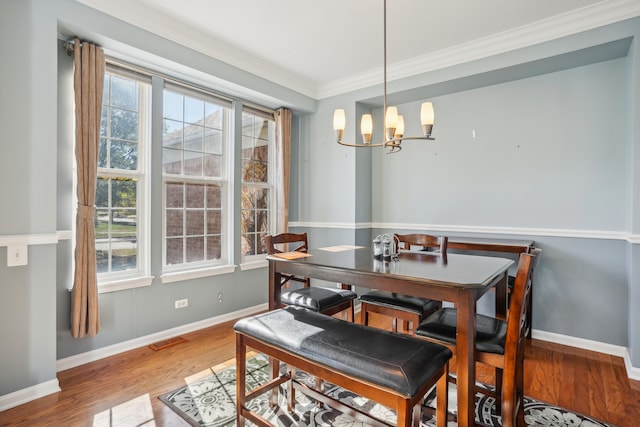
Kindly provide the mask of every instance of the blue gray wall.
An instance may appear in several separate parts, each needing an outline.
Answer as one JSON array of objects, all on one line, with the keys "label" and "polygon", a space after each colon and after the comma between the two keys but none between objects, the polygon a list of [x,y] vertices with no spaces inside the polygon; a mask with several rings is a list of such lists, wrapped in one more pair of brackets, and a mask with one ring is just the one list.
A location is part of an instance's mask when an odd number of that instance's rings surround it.
[{"label": "blue gray wall", "polygon": [[[266,302],[265,268],[164,285],[157,278],[150,287],[100,295],[102,329],[98,337],[72,341],[68,329],[70,242],[63,237],[70,226],[70,102],[58,93],[67,91],[69,82],[58,78],[70,65],[60,52],[57,37],[79,35],[115,50],[119,48],[149,53],[157,60],[182,64],[199,72],[244,87],[277,106],[284,105],[295,110],[292,176],[291,219],[296,229],[309,229],[314,246],[350,243],[366,244],[376,232],[396,230],[428,230],[449,234],[532,238],[544,251],[534,294],[534,329],[630,348],[632,365],[640,368],[640,191],[640,55],[637,40],[640,22],[633,20],[548,43],[390,83],[391,102],[401,104],[401,110],[416,110],[420,99],[432,99],[436,109],[435,143],[407,142],[402,153],[387,156],[378,152],[361,152],[336,145],[330,119],[335,108],[344,108],[350,119],[345,138],[359,139],[356,115],[370,109],[379,123],[381,114],[380,86],[317,101],[67,0],[2,1],[0,17],[0,92],[2,96],[0,162],[0,311],[0,396],[55,380],[57,360]],[[29,265],[22,267],[6,267],[6,245],[12,242],[29,242]],[[173,301],[189,297],[189,309],[174,310]],[[417,118],[407,118],[408,134],[417,132]],[[152,274],[160,276],[159,258],[152,260]],[[153,213],[154,233],[159,233],[159,213]],[[219,290],[226,294],[223,305],[216,301]],[[471,140],[471,130],[476,129],[477,139]]]},{"label": "blue gray wall", "polygon": [[[377,124],[383,121],[379,89],[370,88],[320,101],[316,113],[302,120],[306,133],[301,142],[299,161],[309,168],[300,172],[308,192],[300,192],[294,226],[323,241],[328,229],[338,242],[349,243],[354,231],[370,230],[369,239],[378,233],[396,231],[426,231],[449,235],[532,239],[544,250],[534,292],[534,330],[627,349],[633,366],[640,366],[640,344],[638,253],[640,114],[640,69],[638,65],[640,20],[635,19],[524,49],[390,83],[389,98],[405,116],[407,135],[419,134],[419,104],[423,99],[433,101],[436,113],[435,142],[406,141],[401,153],[387,155],[379,148],[367,160],[356,150],[332,144],[331,114],[335,108],[344,108],[348,117],[345,139],[359,140],[359,114],[370,109]],[[352,206],[370,197],[370,210]],[[346,229],[342,239],[337,236],[341,227]]]},{"label": "blue gray wall", "polygon": [[[287,106],[297,114],[314,110],[317,101],[107,16],[70,0],[42,0],[3,1],[0,5],[0,76],[2,142],[0,146],[0,198],[3,202],[0,211],[0,339],[0,408],[7,395],[34,387],[27,394],[56,391],[56,361],[209,319],[266,303],[267,289],[267,273],[265,268],[242,271],[237,267],[235,273],[165,284],[161,282],[161,254],[155,250],[151,265],[151,274],[155,276],[152,286],[100,294],[101,330],[97,336],[74,340],[69,333],[69,319],[72,247],[68,239],[72,221],[72,125],[73,117],[71,60],[64,52],[58,39],[69,39],[75,36],[100,43],[108,51],[115,52],[124,49],[129,55],[137,51],[149,53],[161,64],[175,63],[191,68],[198,76],[211,76],[213,89],[270,107]],[[6,245],[28,244],[28,265],[19,267],[6,267]],[[151,221],[153,247],[161,247],[161,209],[153,209]],[[174,310],[174,300],[189,298],[189,308]],[[151,196],[156,202],[161,200],[160,185],[154,185]],[[219,304],[217,295],[223,291],[224,301]],[[294,116],[293,126],[297,133],[298,119]],[[234,263],[239,264],[239,249]]]}]

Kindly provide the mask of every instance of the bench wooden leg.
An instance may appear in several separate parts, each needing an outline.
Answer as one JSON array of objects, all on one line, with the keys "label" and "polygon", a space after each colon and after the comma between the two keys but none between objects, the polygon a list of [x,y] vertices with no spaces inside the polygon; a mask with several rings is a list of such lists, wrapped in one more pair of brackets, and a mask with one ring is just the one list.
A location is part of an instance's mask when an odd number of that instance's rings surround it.
[{"label": "bench wooden leg", "polygon": [[419,403],[413,407],[413,409],[412,426],[416,427],[420,427],[420,423],[422,414],[422,405]]},{"label": "bench wooden leg", "polygon": [[439,379],[436,386],[436,423],[437,427],[447,427],[448,407],[448,363],[446,363],[444,367],[444,373]]},{"label": "bench wooden leg", "polygon": [[[272,357],[269,357],[269,361],[271,373],[271,379],[276,378],[280,376],[280,362]],[[270,391],[269,398],[269,404],[272,408],[278,405],[278,391],[279,390],[275,389]]]},{"label": "bench wooden leg", "polygon": [[[291,414],[295,409],[295,403],[296,399],[295,394],[295,389],[293,386],[293,381],[287,381],[287,392],[288,410]],[[294,379],[296,375],[296,367],[289,366],[291,378]]]},{"label": "bench wooden leg", "polygon": [[246,346],[241,335],[237,333],[236,338],[236,426],[245,426],[245,419],[242,413],[245,403],[246,379]]}]

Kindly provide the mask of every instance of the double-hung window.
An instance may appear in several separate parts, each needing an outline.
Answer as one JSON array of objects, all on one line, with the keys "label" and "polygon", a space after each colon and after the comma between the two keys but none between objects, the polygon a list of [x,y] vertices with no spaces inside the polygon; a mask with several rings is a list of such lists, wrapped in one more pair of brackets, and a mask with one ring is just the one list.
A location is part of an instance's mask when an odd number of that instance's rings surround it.
[{"label": "double-hung window", "polygon": [[207,93],[175,84],[166,83],[163,95],[163,219],[163,270],[167,273],[197,269],[204,269],[230,263],[230,222],[228,217],[229,181],[228,157],[230,134],[230,102]]},{"label": "double-hung window", "polygon": [[[167,80],[162,77],[152,79],[152,72],[131,69],[108,62],[104,80],[103,102],[99,145],[96,196],[95,235],[98,281],[101,292],[151,285],[153,271],[161,270],[163,282],[172,282],[234,271],[234,264],[239,262],[248,268],[261,267],[266,253],[264,237],[274,231],[275,217],[272,211],[275,207],[274,170],[275,123],[270,113],[243,105],[239,117],[233,114],[232,100],[202,89]],[[151,247],[152,221],[161,221],[162,235],[157,237],[159,245]],[[152,251],[162,252],[162,265],[152,265]],[[231,183],[231,172],[241,167],[241,182]],[[236,158],[233,144],[241,144],[241,158]],[[162,113],[152,114],[152,106],[162,108]],[[242,260],[234,260],[234,254],[240,253]],[[152,128],[159,131],[152,141]],[[152,166],[152,158],[162,163]],[[241,235],[233,235],[238,228]],[[152,176],[151,171],[162,172]]]},{"label": "double-hung window", "polygon": [[264,257],[266,253],[265,236],[273,232],[275,219],[272,211],[275,205],[274,177],[275,141],[275,123],[272,117],[261,112],[245,108],[242,114],[242,186],[241,217],[241,249],[243,262],[250,262]]},{"label": "double-hung window", "polygon": [[147,219],[147,174],[150,143],[150,78],[108,64],[104,80],[103,100],[98,159],[96,197],[95,228],[96,260],[99,286],[104,290],[115,284],[143,278],[149,274]]}]

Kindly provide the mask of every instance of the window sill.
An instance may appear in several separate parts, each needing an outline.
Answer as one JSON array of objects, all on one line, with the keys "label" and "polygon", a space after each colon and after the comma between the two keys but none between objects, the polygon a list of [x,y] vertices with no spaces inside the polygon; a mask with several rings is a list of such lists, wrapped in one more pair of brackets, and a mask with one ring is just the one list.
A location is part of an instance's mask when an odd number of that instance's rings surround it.
[{"label": "window sill", "polygon": [[240,266],[241,271],[251,270],[255,269],[268,267],[268,261],[265,259],[260,259],[262,260],[250,261],[243,263],[241,263]]},{"label": "window sill", "polygon": [[222,266],[202,269],[185,271],[166,273],[161,276],[162,283],[171,283],[193,279],[225,274],[234,273],[236,266],[234,265],[226,265]]},{"label": "window sill", "polygon": [[98,284],[98,292],[99,294],[112,292],[136,288],[151,286],[154,276],[146,276],[135,278],[115,281],[111,281]]}]

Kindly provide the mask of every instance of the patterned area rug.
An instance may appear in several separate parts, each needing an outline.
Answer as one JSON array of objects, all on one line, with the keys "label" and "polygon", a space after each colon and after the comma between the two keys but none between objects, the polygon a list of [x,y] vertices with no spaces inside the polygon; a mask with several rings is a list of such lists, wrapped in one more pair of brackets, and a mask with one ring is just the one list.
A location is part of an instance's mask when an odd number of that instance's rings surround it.
[{"label": "patterned area rug", "polygon": [[[235,362],[232,360],[186,379],[187,385],[165,395],[159,396],[160,399],[193,426],[221,427],[235,425]],[[327,406],[317,407],[314,402],[299,391],[296,395],[296,413],[288,413],[286,402],[282,401],[274,408],[269,407],[266,395],[256,398],[247,406],[279,426],[314,427],[327,426],[350,427],[368,427],[367,423],[353,418]],[[527,426],[536,427],[616,427],[585,416],[533,399],[525,398],[525,418]],[[325,390],[327,394],[360,409],[381,420],[395,423],[395,413],[387,408],[356,395],[344,389],[325,383]],[[476,422],[493,427],[501,426],[501,418],[496,414],[495,399],[479,391],[476,395]],[[267,381],[269,377],[267,358],[259,354],[247,359],[247,387],[252,388]],[[449,412],[455,415],[457,403],[455,385],[450,384]],[[313,385],[314,378],[298,370],[297,375],[298,380]],[[421,423],[422,427],[435,427],[435,418],[424,415]],[[434,391],[424,400],[427,407],[434,407]],[[458,425],[454,422],[449,422],[449,427]]]}]

